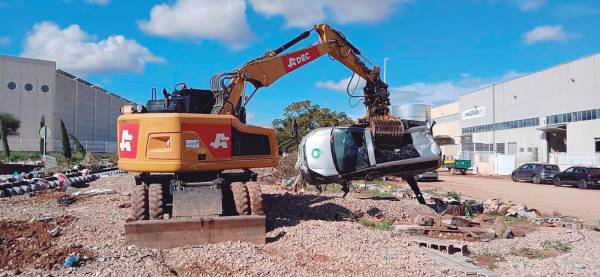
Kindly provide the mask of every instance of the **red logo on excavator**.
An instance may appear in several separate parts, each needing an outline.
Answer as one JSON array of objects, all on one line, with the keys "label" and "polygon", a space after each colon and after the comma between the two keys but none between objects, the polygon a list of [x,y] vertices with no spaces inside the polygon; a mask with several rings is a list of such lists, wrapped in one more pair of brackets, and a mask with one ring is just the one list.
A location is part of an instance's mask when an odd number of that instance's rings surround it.
[{"label": "red logo on excavator", "polygon": [[282,61],[286,72],[290,72],[306,64],[320,56],[319,52],[316,46],[314,46],[307,49],[302,50],[298,51],[282,56]]},{"label": "red logo on excavator", "polygon": [[134,123],[124,123],[119,125],[118,138],[119,141],[118,146],[119,158],[136,158],[137,152],[137,144],[139,129],[139,125]]}]

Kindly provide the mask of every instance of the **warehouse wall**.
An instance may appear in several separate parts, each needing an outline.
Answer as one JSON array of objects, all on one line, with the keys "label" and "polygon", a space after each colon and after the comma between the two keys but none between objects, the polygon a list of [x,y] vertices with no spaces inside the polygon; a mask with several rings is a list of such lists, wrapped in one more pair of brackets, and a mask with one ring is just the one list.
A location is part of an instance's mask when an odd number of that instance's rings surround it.
[{"label": "warehouse wall", "polygon": [[567,149],[569,153],[593,153],[596,151],[595,146],[595,139],[600,137],[600,120],[591,120],[589,121],[572,122],[567,125]]},{"label": "warehouse wall", "polygon": [[53,136],[55,140],[61,140],[60,127],[60,120],[62,119],[66,127],[68,132],[73,133],[75,128],[76,110],[75,112],[77,94],[76,81],[69,77],[62,74],[56,73],[56,99],[59,101],[55,101],[55,112],[53,120],[55,124],[56,128],[53,129]]},{"label": "warehouse wall", "polygon": [[47,123],[52,129],[53,125],[52,119],[55,90],[55,80],[54,76],[56,67],[55,62],[39,60],[4,56],[0,56],[0,112],[11,113],[21,120],[21,127],[19,130],[19,136],[9,138],[9,144],[13,150],[39,150],[39,125],[42,115],[44,115]]}]

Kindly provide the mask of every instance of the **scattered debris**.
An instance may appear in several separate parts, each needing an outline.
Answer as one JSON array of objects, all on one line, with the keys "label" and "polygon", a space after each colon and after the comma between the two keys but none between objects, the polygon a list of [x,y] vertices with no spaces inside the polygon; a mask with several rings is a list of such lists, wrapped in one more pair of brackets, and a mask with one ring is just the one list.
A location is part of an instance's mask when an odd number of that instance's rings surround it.
[{"label": "scattered debris", "polygon": [[69,255],[65,260],[63,264],[66,267],[73,267],[77,266],[80,260],[80,256],[76,255]]},{"label": "scattered debris", "polygon": [[429,216],[417,215],[414,220],[414,223],[421,226],[433,226],[434,222],[434,221],[433,217]]},{"label": "scattered debris", "polygon": [[114,192],[114,190],[110,189],[90,189],[92,190],[78,191],[74,192],[69,195],[74,196],[85,196],[102,195],[106,195],[113,194]]}]

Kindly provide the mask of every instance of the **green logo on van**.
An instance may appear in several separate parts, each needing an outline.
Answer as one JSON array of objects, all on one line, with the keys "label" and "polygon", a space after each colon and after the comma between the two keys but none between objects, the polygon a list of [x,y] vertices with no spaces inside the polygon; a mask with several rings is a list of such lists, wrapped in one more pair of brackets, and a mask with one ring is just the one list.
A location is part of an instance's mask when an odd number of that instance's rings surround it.
[{"label": "green logo on van", "polygon": [[312,158],[318,159],[319,158],[320,158],[322,151],[320,149],[316,148],[314,148],[311,153]]}]

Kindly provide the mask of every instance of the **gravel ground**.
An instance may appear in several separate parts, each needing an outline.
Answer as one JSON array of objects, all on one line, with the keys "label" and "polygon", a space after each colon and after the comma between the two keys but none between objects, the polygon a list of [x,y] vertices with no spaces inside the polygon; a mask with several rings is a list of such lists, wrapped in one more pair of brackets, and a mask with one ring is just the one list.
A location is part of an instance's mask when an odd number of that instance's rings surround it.
[{"label": "gravel ground", "polygon": [[[52,248],[86,252],[91,257],[79,267],[64,268],[61,260],[47,269],[36,269],[30,266],[15,271],[6,264],[0,264],[0,276],[20,273],[25,276],[63,276],[69,274],[80,276],[167,276],[176,274],[180,276],[406,276],[462,276],[448,265],[437,262],[415,246],[409,246],[410,237],[392,236],[390,232],[365,227],[353,221],[359,215],[375,220],[384,218],[404,223],[417,213],[432,213],[429,208],[417,204],[415,200],[401,199],[397,201],[361,199],[350,193],[344,200],[334,193],[294,195],[279,191],[269,186],[265,187],[265,207],[267,214],[267,245],[232,242],[164,250],[141,249],[125,245],[123,224],[129,215],[127,205],[134,183],[132,174],[107,177],[91,183],[89,188],[107,188],[115,190],[114,194],[83,197],[70,206],[59,206],[55,199],[61,194],[54,192],[46,192],[28,198],[16,197],[0,200],[0,220],[5,221],[24,221],[50,215],[56,222],[68,215],[69,221],[60,223],[61,235],[52,239]],[[534,276],[571,274],[588,276],[600,274],[598,262],[600,255],[600,233],[591,231],[578,232],[557,228],[546,228],[524,237],[513,240],[498,240],[487,243],[468,243],[474,254],[495,254],[503,257],[495,270],[503,275],[512,276],[529,274]],[[542,259],[530,259],[513,255],[511,251],[524,246],[537,247],[546,240],[572,241],[572,250],[559,256]],[[33,260],[25,264],[35,264]]]}]

